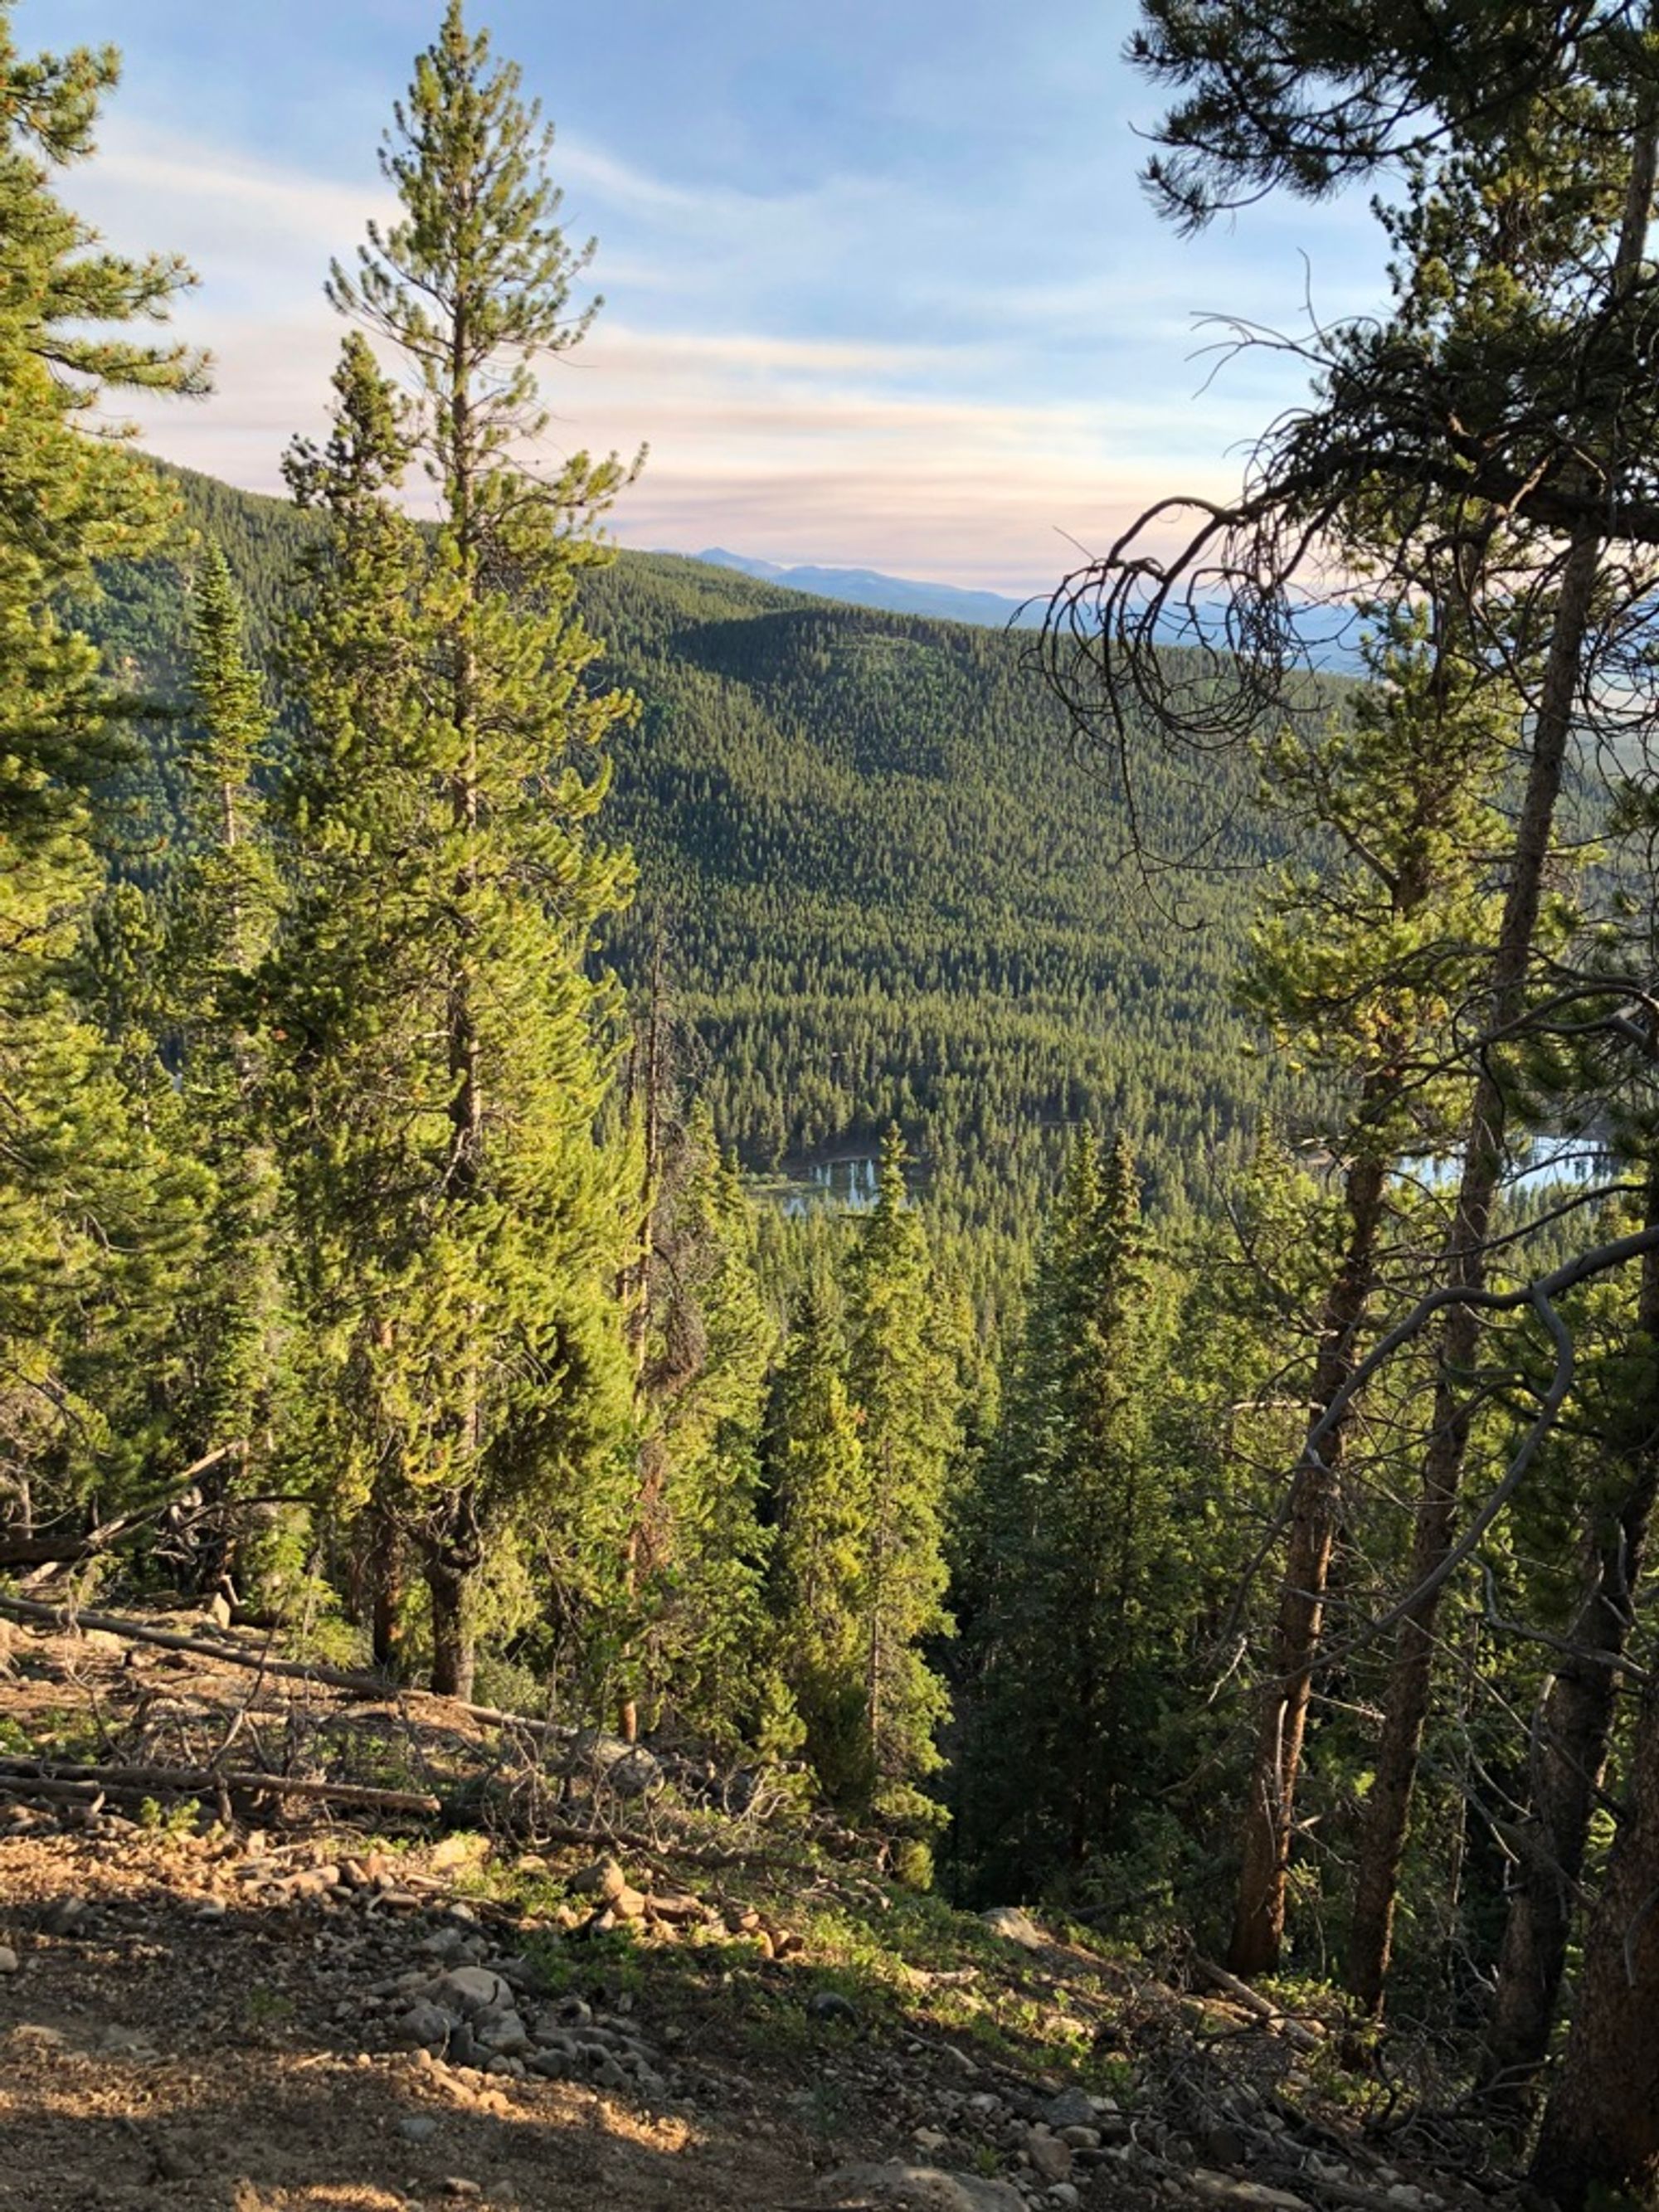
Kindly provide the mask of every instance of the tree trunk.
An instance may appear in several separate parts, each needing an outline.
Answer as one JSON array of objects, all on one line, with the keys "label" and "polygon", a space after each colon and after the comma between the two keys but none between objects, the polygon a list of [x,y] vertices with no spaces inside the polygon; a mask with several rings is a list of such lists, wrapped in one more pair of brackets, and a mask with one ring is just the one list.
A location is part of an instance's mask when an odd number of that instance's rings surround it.
[{"label": "tree trunk", "polygon": [[422,1537],[423,1573],[431,1601],[433,1656],[432,1688],[434,1693],[471,1703],[475,1667],[475,1649],[471,1604],[471,1583],[483,1557],[482,1533],[477,1518],[477,1501],[470,1488],[457,1492],[435,1516]]},{"label": "tree trunk", "polygon": [[1548,2099],[1531,2172],[1534,2185],[1568,2212],[1578,2212],[1593,2193],[1599,2202],[1645,2202],[1659,2183],[1659,1684],[1649,1684],[1632,1748],[1625,1809],[1598,1903],[1590,1918],[1571,2031],[1558,2079]]},{"label": "tree trunk", "polygon": [[401,1533],[393,1515],[383,1506],[371,1506],[369,1512],[369,1548],[366,1563],[371,1625],[373,1660],[375,1668],[396,1678],[401,1677],[404,1661],[404,1556]]},{"label": "tree trunk", "polygon": [[[1228,1964],[1234,1973],[1247,1978],[1275,1970],[1282,1949],[1296,1791],[1336,1522],[1342,1452],[1352,1407],[1304,1455],[1293,1479],[1287,1549],[1272,1650],[1273,1672],[1261,1694],[1255,1748],[1245,1810],[1242,1866]],[[1386,1175],[1382,1163],[1366,1159],[1350,1168],[1344,1194],[1351,1230],[1342,1264],[1327,1297],[1310,1404],[1310,1436],[1323,1419],[1352,1368],[1354,1340],[1369,1298]]]},{"label": "tree trunk", "polygon": [[[1432,1420],[1421,1479],[1407,1588],[1414,1595],[1402,1617],[1358,1856],[1346,1978],[1349,1990],[1371,2014],[1380,2012],[1390,1957],[1395,1901],[1431,1692],[1441,1586],[1433,1579],[1450,1551],[1472,1416],[1470,1387],[1480,1339],[1480,1316],[1472,1306],[1450,1308],[1443,1328]],[[1490,1028],[1499,1033],[1521,1016],[1567,745],[1579,691],[1602,545],[1598,524],[1578,524],[1566,553],[1534,725],[1531,756],[1487,997]],[[1491,1052],[1483,1054],[1443,1278],[1449,1284],[1480,1288],[1486,1277],[1486,1244],[1501,1170],[1507,1115],[1505,1090]],[[1651,112],[1643,118],[1634,148],[1609,289],[1617,300],[1638,274],[1654,198],[1656,146]]]},{"label": "tree trunk", "polygon": [[[1622,1502],[1593,1534],[1586,1560],[1586,1584],[1568,1639],[1576,1649],[1544,1686],[1533,1725],[1528,1817],[1519,1840],[1519,1857],[1499,1959],[1496,1993],[1483,2054],[1482,2077],[1486,2087],[1520,2120],[1528,2116],[1547,2050],[1565,1960],[1576,1892],[1614,1726],[1621,1656],[1633,1619],[1634,1593],[1659,1480],[1659,1450],[1644,1443]],[[1659,1350],[1659,1253],[1644,1259],[1637,1322],[1651,1358]],[[1650,1182],[1647,1224],[1659,1220],[1659,1182]]]},{"label": "tree trunk", "polygon": [[[1402,1618],[1359,1850],[1346,1978],[1349,1990],[1370,2013],[1380,2010],[1390,1955],[1395,1905],[1431,1690],[1441,1589],[1431,1581],[1451,1545],[1472,1415],[1470,1387],[1480,1338],[1480,1318],[1473,1306],[1454,1306],[1442,1326],[1431,1431],[1421,1479],[1407,1585],[1417,1595]],[[1501,1030],[1521,1012],[1601,551],[1593,526],[1583,527],[1567,556],[1488,1000],[1491,1026]],[[1489,1055],[1475,1087],[1464,1166],[1446,1256],[1445,1281],[1470,1288],[1485,1283],[1486,1241],[1502,1168],[1508,1101]]]},{"label": "tree trunk", "polygon": [[434,1694],[471,1702],[476,1656],[467,1602],[470,1574],[450,1557],[435,1551],[428,1553],[423,1570],[431,1602],[433,1658],[431,1687]]}]

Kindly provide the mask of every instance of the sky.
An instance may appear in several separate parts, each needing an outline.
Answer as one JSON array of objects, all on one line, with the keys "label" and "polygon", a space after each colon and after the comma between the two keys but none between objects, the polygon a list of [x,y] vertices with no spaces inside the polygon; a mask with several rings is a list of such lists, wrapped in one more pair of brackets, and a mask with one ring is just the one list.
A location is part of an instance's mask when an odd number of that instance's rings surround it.
[{"label": "sky", "polygon": [[[1363,204],[1264,204],[1186,241],[1158,221],[1136,182],[1157,101],[1121,57],[1135,9],[1120,0],[474,0],[474,12],[555,121],[568,234],[599,240],[591,282],[605,303],[587,343],[546,370],[556,447],[651,454],[613,520],[623,543],[691,552],[715,545],[779,562],[856,566],[1018,594],[1043,591],[1160,495],[1225,493],[1238,479],[1243,444],[1300,392],[1291,366],[1265,355],[1218,363],[1212,315],[1291,330],[1375,307],[1382,296],[1381,252]],[[415,54],[436,29],[436,0],[21,0],[15,26],[24,48],[113,42],[125,59],[93,160],[61,179],[63,195],[118,248],[182,252],[202,279],[176,322],[216,356],[215,395],[138,410],[150,448],[252,489],[276,491],[287,441],[319,425],[342,327],[321,295],[330,258],[352,256],[367,218],[387,207],[376,150]]]}]

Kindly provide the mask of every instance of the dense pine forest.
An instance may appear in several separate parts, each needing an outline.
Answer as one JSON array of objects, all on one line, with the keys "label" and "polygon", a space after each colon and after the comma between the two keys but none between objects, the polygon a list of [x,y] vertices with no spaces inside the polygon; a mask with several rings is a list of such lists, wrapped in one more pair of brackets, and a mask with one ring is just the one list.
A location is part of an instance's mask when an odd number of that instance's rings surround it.
[{"label": "dense pine forest", "polygon": [[[22,55],[0,4],[0,1614],[188,1600],[307,1662],[733,1777],[791,1818],[872,1838],[890,1880],[975,1907],[1032,1902],[1147,1957],[1194,1946],[1271,2018],[1315,1986],[1342,2008],[1328,2066],[1355,2086],[1432,2077],[1466,2171],[1521,2166],[1555,2205],[1642,2200],[1659,2181],[1659,1717],[1646,1540],[1659,1475],[1653,710],[1659,44],[1639,10],[1146,4],[1130,57],[1168,102],[1146,181],[1177,233],[1266,195],[1374,190],[1392,288],[1372,317],[1300,340],[1310,396],[1265,431],[1235,502],[1168,503],[1060,586],[1037,638],[836,606],[673,557],[615,554],[605,532],[640,464],[550,451],[538,368],[586,334],[586,258],[561,231],[553,139],[513,67],[452,0],[384,141],[395,215],[321,279],[343,328],[325,431],[289,447],[283,502],[161,468],[111,427],[125,393],[206,390],[211,365],[156,332],[189,272],[110,253],[71,210],[116,58]],[[1364,675],[1338,684],[1307,664],[1310,603],[1346,623]],[[811,1200],[815,1171],[859,1161],[856,1204]]]},{"label": "dense pine forest", "polygon": [[[1207,1212],[1246,1159],[1263,1106],[1294,1136],[1300,1087],[1278,1060],[1258,1053],[1231,987],[1250,927],[1249,879],[1284,848],[1286,828],[1251,808],[1256,771],[1245,762],[1200,780],[1147,752],[1136,805],[1164,842],[1212,840],[1218,867],[1170,891],[1146,880],[1131,860],[1132,821],[1109,768],[1068,742],[1066,721],[1018,635],[834,606],[690,562],[623,551],[583,585],[585,617],[604,645],[603,675],[639,700],[639,719],[616,739],[605,831],[635,854],[639,887],[598,946],[637,1000],[655,988],[672,1012],[681,1071],[748,1170],[799,1180],[830,1157],[874,1161],[882,1129],[900,1124],[926,1176],[934,1232],[957,1233],[989,1317],[1010,1304],[1072,1132],[1083,1126],[1133,1127],[1161,1208]],[[180,548],[110,574],[83,619],[109,659],[168,704],[174,720],[149,724],[143,766],[124,777],[112,827],[134,881],[157,884],[192,835],[179,750],[189,741],[189,603],[197,544],[222,549],[248,616],[250,652],[269,662],[283,595],[310,533],[302,511],[188,475],[180,477]]]}]

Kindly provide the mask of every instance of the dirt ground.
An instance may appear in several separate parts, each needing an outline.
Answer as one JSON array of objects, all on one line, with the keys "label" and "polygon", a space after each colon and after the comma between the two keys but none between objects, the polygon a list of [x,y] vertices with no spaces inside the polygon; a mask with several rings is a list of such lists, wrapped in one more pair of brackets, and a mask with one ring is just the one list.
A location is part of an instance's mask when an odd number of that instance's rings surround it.
[{"label": "dirt ground", "polygon": [[[740,2083],[725,2112],[653,2115],[607,2094],[566,2083],[507,2079],[474,2089],[423,2056],[356,2050],[362,1988],[401,1962],[421,1922],[391,1921],[367,1933],[349,1908],[304,1899],[288,1909],[247,1905],[237,1846],[143,1832],[101,1815],[85,1835],[47,1831],[0,1838],[0,1941],[17,1954],[18,1971],[0,1976],[0,2205],[17,2212],[139,2212],[162,2206],[241,2212],[385,2212],[467,2203],[516,2212],[715,2212],[715,2208],[775,2207],[811,2197],[813,2177],[805,2150],[747,2112]],[[398,2124],[426,2115],[438,2124],[426,2142],[406,2141]],[[47,1932],[76,1901],[87,1906],[64,1935]]]}]

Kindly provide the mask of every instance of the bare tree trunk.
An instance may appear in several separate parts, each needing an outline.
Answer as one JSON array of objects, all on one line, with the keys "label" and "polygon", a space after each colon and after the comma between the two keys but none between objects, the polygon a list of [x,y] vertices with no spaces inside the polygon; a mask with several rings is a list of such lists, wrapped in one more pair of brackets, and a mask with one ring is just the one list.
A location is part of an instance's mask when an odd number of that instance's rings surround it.
[{"label": "bare tree trunk", "polygon": [[[1348,1989],[1370,2014],[1380,2010],[1389,1964],[1395,1900],[1431,1691],[1442,1583],[1433,1579],[1451,1547],[1472,1416],[1470,1388],[1480,1340],[1480,1316],[1473,1305],[1450,1308],[1442,1330],[1432,1421],[1422,1474],[1407,1586],[1416,1595],[1403,1615],[1359,1850],[1346,1977]],[[1534,732],[1531,757],[1487,996],[1490,1026],[1501,1031],[1521,1014],[1568,741],[1583,678],[1584,651],[1602,548],[1598,525],[1592,520],[1577,526],[1566,553]],[[1462,1181],[1446,1255],[1445,1281],[1478,1288],[1486,1278],[1486,1245],[1500,1174],[1507,1119],[1507,1097],[1492,1057],[1486,1054],[1476,1085]],[[1639,270],[1654,197],[1656,146],[1651,113],[1644,118],[1635,144],[1610,286],[1620,297]]]},{"label": "bare tree trunk", "polygon": [[[1352,1408],[1325,1433],[1316,1454],[1306,1449],[1293,1480],[1286,1556],[1272,1648],[1273,1670],[1261,1694],[1254,1760],[1245,1809],[1242,1868],[1227,1963],[1236,1974],[1247,1978],[1275,1969],[1282,1950],[1296,1792],[1337,1518],[1340,1465]],[[1354,1341],[1370,1294],[1387,1172],[1380,1161],[1357,1162],[1346,1178],[1345,1200],[1350,1226],[1346,1250],[1326,1300],[1310,1409],[1309,1433],[1322,1420],[1351,1370]]]},{"label": "bare tree trunk", "polygon": [[1573,2022],[1561,2069],[1547,2102],[1530,2174],[1534,2186],[1568,2212],[1578,2212],[1590,2197],[1606,2203],[1647,2202],[1659,2182],[1659,1684],[1649,1684],[1632,1747],[1626,1803],[1601,1893],[1589,1923]]},{"label": "bare tree trunk", "polygon": [[368,1510],[369,1541],[367,1565],[374,1666],[396,1678],[401,1674],[403,1665],[404,1554],[401,1534],[393,1514],[383,1505],[373,1504]]},{"label": "bare tree trunk", "polygon": [[[1550,2040],[1590,1822],[1599,1795],[1616,1714],[1620,1658],[1633,1621],[1634,1593],[1659,1480],[1659,1433],[1639,1447],[1632,1482],[1616,1511],[1594,1532],[1586,1558],[1586,1584],[1568,1639],[1575,1648],[1545,1686],[1533,1722],[1528,1818],[1519,1838],[1519,1857],[1498,1962],[1497,1987],[1483,2054],[1483,2081],[1519,2120],[1529,2114]],[[1659,1253],[1644,1256],[1637,1321],[1651,1355],[1659,1350]],[[1659,1180],[1650,1182],[1646,1222],[1659,1221]]]}]

